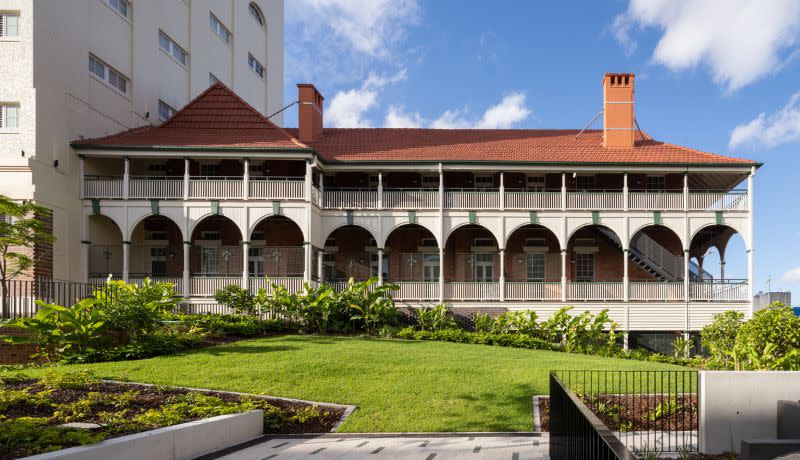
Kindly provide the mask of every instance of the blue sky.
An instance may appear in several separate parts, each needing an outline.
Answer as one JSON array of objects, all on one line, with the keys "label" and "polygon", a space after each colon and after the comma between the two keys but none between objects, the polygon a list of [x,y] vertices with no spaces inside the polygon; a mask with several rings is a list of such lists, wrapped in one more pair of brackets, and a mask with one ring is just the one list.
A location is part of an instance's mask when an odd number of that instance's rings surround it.
[{"label": "blue sky", "polygon": [[[800,304],[800,214],[794,186],[800,164],[800,3],[794,0],[663,0],[530,2],[526,1],[469,2],[445,0],[294,0],[286,1],[286,101],[295,100],[297,82],[314,82],[326,98],[326,126],[386,126],[558,128],[581,128],[601,109],[601,78],[604,71],[636,73],[636,116],[642,128],[655,138],[703,150],[754,159],[765,164],[756,175],[756,290],[765,290],[768,277],[773,288],[794,290],[796,304]],[[745,245],[737,236],[728,249],[726,277],[746,278]],[[286,113],[286,125],[296,125],[296,112]],[[718,271],[712,254],[709,264]]]}]

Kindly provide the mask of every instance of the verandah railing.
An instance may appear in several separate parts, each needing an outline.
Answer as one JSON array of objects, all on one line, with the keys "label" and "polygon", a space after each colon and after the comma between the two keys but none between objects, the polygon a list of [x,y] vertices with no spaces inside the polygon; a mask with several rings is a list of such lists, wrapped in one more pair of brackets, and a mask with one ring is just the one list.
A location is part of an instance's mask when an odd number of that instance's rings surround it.
[{"label": "verandah railing", "polygon": [[[597,448],[605,444],[620,458],[628,458],[609,435],[613,436],[624,446],[633,451],[670,452],[684,451],[695,452],[699,451],[699,427],[698,372],[693,370],[637,371],[611,370],[557,370],[550,373],[551,397],[549,403],[551,442],[551,458],[612,458],[616,457],[586,455],[598,452]],[[595,433],[587,430],[590,424]],[[601,447],[600,452],[609,450]]]}]

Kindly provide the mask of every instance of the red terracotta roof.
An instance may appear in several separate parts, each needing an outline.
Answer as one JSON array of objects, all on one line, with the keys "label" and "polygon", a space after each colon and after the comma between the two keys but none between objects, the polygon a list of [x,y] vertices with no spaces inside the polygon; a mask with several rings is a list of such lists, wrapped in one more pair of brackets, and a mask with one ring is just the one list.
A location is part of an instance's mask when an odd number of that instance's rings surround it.
[{"label": "red terracotta roof", "polygon": [[631,149],[607,149],[602,146],[602,130],[587,130],[577,138],[578,130],[538,130],[516,129],[492,130],[464,129],[443,130],[410,128],[393,129],[381,128],[326,128],[317,140],[305,143],[298,141],[297,128],[283,129],[272,123],[223,84],[217,82],[160,126],[147,126],[100,138],[80,140],[71,143],[75,148],[108,147],[171,148],[294,149],[311,147],[326,161],[430,161],[478,161],[556,163],[657,163],[750,165],[756,162],[714,154],[657,141],[643,134]]},{"label": "red terracotta roof", "polygon": [[[576,139],[579,130],[537,130],[515,129],[492,130],[462,129],[445,130],[406,128],[395,129],[377,128],[356,129],[341,128],[337,129],[324,129],[323,134],[319,139],[308,143],[327,161],[510,161],[545,163],[697,163],[755,164],[751,161],[714,154],[657,141],[644,134],[631,149],[607,149],[602,146],[602,130],[587,130]],[[296,129],[286,129],[290,134],[297,135]]]},{"label": "red terracotta roof", "polygon": [[244,101],[231,90],[221,83],[216,83],[195,98],[160,126],[146,126],[99,138],[74,141],[72,145],[78,148],[82,146],[161,147],[236,148],[280,148],[293,149],[306,147],[283,129],[277,126]]}]

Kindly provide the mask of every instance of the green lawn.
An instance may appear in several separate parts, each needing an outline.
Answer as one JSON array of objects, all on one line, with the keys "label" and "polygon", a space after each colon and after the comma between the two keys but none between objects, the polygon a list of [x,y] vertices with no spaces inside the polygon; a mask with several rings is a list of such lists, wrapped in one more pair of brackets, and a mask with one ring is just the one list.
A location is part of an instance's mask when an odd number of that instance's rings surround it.
[{"label": "green lawn", "polygon": [[681,369],[675,366],[555,352],[452,343],[379,340],[340,337],[282,336],[236,342],[180,355],[135,361],[72,366],[64,368],[91,368],[101,377],[152,383],[237,391],[357,405],[357,409],[340,430],[350,432],[461,431],[523,431],[531,429],[531,396],[548,393],[548,370],[553,369],[616,369],[638,370]]}]

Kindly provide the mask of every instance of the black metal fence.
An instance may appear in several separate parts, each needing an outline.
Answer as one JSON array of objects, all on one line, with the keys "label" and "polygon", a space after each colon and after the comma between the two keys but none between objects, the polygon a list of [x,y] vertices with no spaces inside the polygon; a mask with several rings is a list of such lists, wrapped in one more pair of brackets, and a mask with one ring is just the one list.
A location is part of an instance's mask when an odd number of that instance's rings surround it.
[{"label": "black metal fence", "polygon": [[[698,373],[690,370],[646,371],[563,370],[551,372],[550,385],[551,458],[630,458],[631,453],[697,452],[699,447]],[[572,455],[583,452],[587,455]]]},{"label": "black metal fence", "polygon": [[106,290],[107,295],[113,295],[113,289],[104,283],[86,283],[46,279],[38,279],[34,280],[8,280],[0,284],[0,306],[2,306],[2,318],[30,317],[35,315],[38,310],[35,300],[41,300],[47,303],[53,303],[66,306],[70,306],[82,299],[93,296],[94,292],[98,290]]}]

